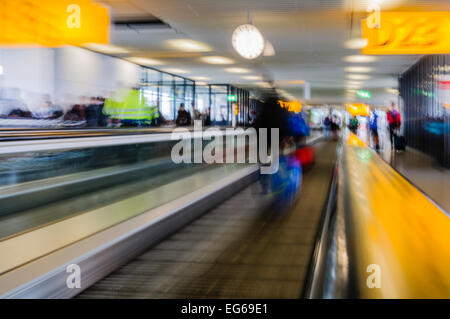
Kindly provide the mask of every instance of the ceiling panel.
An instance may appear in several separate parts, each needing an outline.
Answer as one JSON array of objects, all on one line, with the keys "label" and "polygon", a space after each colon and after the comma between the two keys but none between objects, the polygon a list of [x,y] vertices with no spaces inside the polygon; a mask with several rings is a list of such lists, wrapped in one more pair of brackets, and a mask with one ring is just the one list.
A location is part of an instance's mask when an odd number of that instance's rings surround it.
[{"label": "ceiling panel", "polygon": [[[367,1],[339,0],[232,0],[223,1],[204,0],[104,0],[111,7],[115,18],[142,14],[156,17],[169,25],[170,29],[141,32],[130,30],[126,32],[112,31],[112,44],[129,47],[138,56],[158,57],[169,67],[186,69],[189,73],[183,76],[208,76],[213,83],[230,83],[257,87],[257,83],[243,79],[243,75],[238,75],[225,72],[223,66],[208,65],[198,60],[201,55],[219,55],[229,57],[236,61],[235,67],[251,68],[250,74],[272,79],[275,83],[296,80],[304,80],[311,83],[313,99],[329,102],[346,102],[346,74],[345,67],[351,64],[342,60],[348,55],[359,54],[359,50],[352,50],[344,48],[344,42],[352,37],[360,37],[360,24]],[[252,21],[275,48],[276,55],[271,57],[261,57],[253,61],[242,59],[233,50],[231,44],[231,35],[236,26],[248,22],[248,9],[252,17]],[[370,79],[363,82],[363,87],[375,91],[397,86],[396,77],[418,60],[421,56],[381,56],[378,61],[367,65],[373,67]],[[450,10],[450,1],[416,1],[390,0],[385,2],[390,4],[389,10]],[[175,38],[188,38],[206,43],[213,48],[212,52],[189,54],[180,54],[167,46],[166,41]],[[279,86],[296,97],[302,98],[302,87]],[[374,99],[374,103],[384,103],[385,97],[378,99]]]}]

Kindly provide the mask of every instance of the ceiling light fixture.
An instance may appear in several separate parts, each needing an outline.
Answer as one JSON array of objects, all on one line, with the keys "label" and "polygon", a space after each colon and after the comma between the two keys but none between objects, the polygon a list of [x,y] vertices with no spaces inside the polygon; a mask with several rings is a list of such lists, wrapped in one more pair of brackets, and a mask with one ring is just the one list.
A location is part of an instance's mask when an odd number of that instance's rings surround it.
[{"label": "ceiling light fixture", "polygon": [[277,82],[278,85],[289,86],[304,85],[305,83],[305,81],[303,80],[286,80],[288,81],[283,81]]},{"label": "ceiling light fixture", "polygon": [[263,53],[264,56],[275,56],[275,50],[272,44],[268,41],[266,41]]},{"label": "ceiling light fixture", "polygon": [[174,39],[166,41],[166,44],[170,47],[179,50],[187,52],[207,52],[212,51],[212,48],[208,45],[204,43],[197,41],[189,39]]},{"label": "ceiling light fixture", "polygon": [[353,82],[351,81],[346,83],[346,88],[349,89],[358,89],[362,88],[363,84],[359,82]]},{"label": "ceiling light fixture", "polygon": [[159,60],[152,59],[140,57],[131,57],[127,59],[127,60],[133,63],[135,63],[141,65],[149,66],[156,65],[161,65],[165,64],[165,63]]},{"label": "ceiling light fixture", "polygon": [[354,81],[347,81],[346,84],[349,85],[354,85],[361,86],[362,84],[362,82]]},{"label": "ceiling light fixture", "polygon": [[348,74],[347,77],[348,79],[355,80],[365,80],[370,79],[370,76],[366,75],[358,74]]},{"label": "ceiling light fixture", "polygon": [[367,46],[368,44],[368,39],[362,38],[355,38],[345,41],[344,46],[349,49],[361,49]]},{"label": "ceiling light fixture", "polygon": [[236,62],[232,59],[227,57],[217,56],[204,56],[206,57],[202,57],[199,59],[203,62],[211,64],[233,64]]},{"label": "ceiling light fixture", "polygon": [[84,47],[90,49],[90,50],[105,54],[115,55],[126,54],[130,52],[128,50],[117,46],[111,45],[106,45],[94,43],[88,43],[84,45]]},{"label": "ceiling light fixture", "polygon": [[397,89],[391,88],[386,88],[386,91],[391,94],[395,95],[399,95],[399,91]]},{"label": "ceiling light fixture", "polygon": [[261,80],[261,77],[259,76],[253,75],[249,75],[247,76],[243,76],[242,78],[246,80],[254,81]]},{"label": "ceiling light fixture", "polygon": [[271,88],[271,85],[267,82],[260,81],[260,82],[253,83],[256,85],[264,88]]},{"label": "ceiling light fixture", "polygon": [[346,72],[359,73],[365,73],[373,71],[373,68],[364,66],[349,66],[351,67],[346,67],[345,70]]},{"label": "ceiling light fixture", "polygon": [[163,69],[163,71],[177,75],[175,74],[186,74],[190,72],[188,71],[183,69],[175,68],[165,68],[167,69]]},{"label": "ceiling light fixture", "polygon": [[211,79],[210,77],[202,76],[196,76],[191,78],[194,80],[199,81],[207,81]]},{"label": "ceiling light fixture", "polygon": [[225,71],[232,73],[236,73],[241,74],[250,73],[251,71],[250,69],[234,67],[235,68],[226,68]]},{"label": "ceiling light fixture", "polygon": [[350,56],[346,56],[344,59],[344,61],[354,63],[367,63],[374,62],[378,60],[378,58],[374,56],[364,55],[352,55]]}]

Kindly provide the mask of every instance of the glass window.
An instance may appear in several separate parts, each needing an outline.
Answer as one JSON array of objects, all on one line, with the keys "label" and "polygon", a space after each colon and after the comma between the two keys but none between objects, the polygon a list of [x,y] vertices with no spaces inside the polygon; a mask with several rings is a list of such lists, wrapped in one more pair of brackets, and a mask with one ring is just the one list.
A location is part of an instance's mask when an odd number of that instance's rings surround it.
[{"label": "glass window", "polygon": [[227,98],[228,92],[228,85],[211,85],[211,119],[215,125],[225,125],[229,123],[228,119],[229,115],[229,103]]},{"label": "glass window", "polygon": [[194,82],[190,80],[186,80],[185,85],[185,103],[187,107],[191,112],[193,115],[194,110],[192,106],[194,104],[195,107],[194,85]]},{"label": "glass window", "polygon": [[168,74],[162,73],[161,92],[161,103],[160,110],[163,116],[167,120],[175,120],[174,93],[174,85],[173,76]]},{"label": "glass window", "polygon": [[206,111],[210,106],[210,95],[209,97],[210,90],[209,85],[203,85],[201,86],[196,86],[196,106],[200,113],[205,113]]},{"label": "glass window", "polygon": [[161,83],[161,72],[156,71],[151,69],[144,69],[142,83],[141,82],[144,97],[149,105],[154,105],[159,107],[160,81]]},{"label": "glass window", "polygon": [[175,99],[175,107],[176,111],[177,111],[182,103],[184,104],[185,108],[188,112],[192,110],[190,110],[190,105],[186,104],[185,97],[185,81],[183,78],[175,77],[175,95],[174,93]]}]

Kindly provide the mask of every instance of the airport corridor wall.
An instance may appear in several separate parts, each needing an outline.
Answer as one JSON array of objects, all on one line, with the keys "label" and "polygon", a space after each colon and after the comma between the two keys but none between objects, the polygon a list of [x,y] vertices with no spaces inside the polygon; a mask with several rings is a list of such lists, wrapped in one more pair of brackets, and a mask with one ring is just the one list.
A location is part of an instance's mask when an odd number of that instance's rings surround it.
[{"label": "airport corridor wall", "polygon": [[442,166],[450,167],[450,133],[449,129],[450,95],[450,55],[430,55],[422,58],[408,70],[400,76],[399,80],[400,88],[400,94],[404,102],[404,117],[405,135],[407,144],[437,159]]}]

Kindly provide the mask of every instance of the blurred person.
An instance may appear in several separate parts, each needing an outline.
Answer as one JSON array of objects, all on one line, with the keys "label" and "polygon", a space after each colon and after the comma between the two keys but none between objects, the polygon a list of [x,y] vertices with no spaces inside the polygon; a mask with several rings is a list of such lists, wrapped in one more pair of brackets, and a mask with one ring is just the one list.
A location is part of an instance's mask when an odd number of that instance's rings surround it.
[{"label": "blurred person", "polygon": [[204,120],[204,125],[207,126],[211,126],[211,109],[209,108],[207,108],[204,114],[205,119]]},{"label": "blurred person", "polygon": [[332,118],[330,125],[330,127],[332,135],[333,140],[337,140],[338,138],[338,132],[340,129],[339,120],[336,115],[333,115]]},{"label": "blurred person", "polygon": [[85,109],[85,105],[78,103],[79,104],[74,104],[68,112],[64,115],[63,119],[64,121],[77,122],[81,122],[86,120]]},{"label": "blurred person", "polygon": [[225,125],[227,121],[227,115],[226,110],[222,109],[221,110],[221,121],[223,125]]},{"label": "blurred person", "polygon": [[161,114],[157,105],[154,104],[150,106],[151,120],[151,126],[159,126],[163,123],[165,122],[165,121]]},{"label": "blurred person", "polygon": [[99,110],[100,108],[99,115],[99,125],[100,127],[104,127],[107,126],[106,116],[104,115],[103,111],[106,99],[102,96],[97,98],[99,105]]},{"label": "blurred person", "polygon": [[256,110],[256,117],[255,121],[254,126],[258,133],[260,128],[266,128],[268,132],[268,144],[271,140],[271,128],[278,128],[279,130],[280,141],[282,141],[285,137],[290,135],[289,128],[286,124],[288,120],[289,113],[286,109],[281,107],[278,103],[279,99],[278,95],[274,92],[268,92],[262,99],[263,102],[259,104]]},{"label": "blurred person", "polygon": [[278,196],[278,202],[283,204],[283,206],[289,206],[293,203],[299,192],[301,186],[302,176],[302,164],[299,157],[296,152],[296,144],[294,138],[291,136],[285,136],[280,143],[280,149],[279,168],[277,172],[271,176],[271,196]]},{"label": "blurred person", "polygon": [[61,107],[59,105],[52,103],[49,99],[47,102],[46,100],[46,105],[49,110],[50,115],[49,118],[50,119],[56,119],[62,117],[64,114]]},{"label": "blurred person", "polygon": [[153,111],[151,107],[146,103],[146,99],[143,97],[139,87],[135,85],[128,93],[125,98],[125,101],[123,102],[120,117],[121,115],[121,125],[127,127],[135,127],[150,126],[152,119],[153,115]]},{"label": "blurred person", "polygon": [[329,137],[330,135],[331,121],[329,115],[326,115],[326,116],[323,122],[325,130],[325,133],[326,137]]},{"label": "blurred person", "polygon": [[109,97],[105,99],[104,106],[102,112],[106,119],[107,126],[120,126],[120,122],[121,102],[119,102],[124,100],[127,93],[127,89],[122,88],[110,93]]},{"label": "blurred person", "polygon": [[279,128],[279,168],[277,172],[267,177],[263,176],[261,181],[264,188],[264,179],[269,179],[269,185],[270,195],[278,198],[277,202],[286,206],[290,205],[295,199],[300,188],[302,173],[302,164],[296,151],[298,147],[298,140],[309,134],[309,129],[301,113],[296,113],[288,112],[286,108],[282,108],[278,103],[279,97],[274,92],[265,96],[262,103],[258,104],[254,126],[259,134],[259,129],[267,129],[268,134],[267,141],[271,150],[271,128]]},{"label": "blurred person", "polygon": [[375,112],[377,111],[372,111],[370,117],[369,124],[370,134],[374,145],[377,152],[379,152],[380,147],[379,144],[378,124],[378,114]]},{"label": "blurred person", "polygon": [[194,120],[200,120],[201,118],[201,113],[195,106],[194,102],[192,102],[191,105],[193,112],[194,116]]},{"label": "blurred person", "polygon": [[135,127],[150,126],[153,118],[153,114],[154,110],[147,104],[146,100],[143,96],[139,86],[135,86],[130,89],[125,88],[115,91],[110,98],[106,100],[103,112],[106,115],[111,119],[114,124],[120,123],[121,126],[128,127]]},{"label": "blurred person", "polygon": [[27,118],[31,117],[31,113],[28,107],[22,98],[20,89],[16,88],[2,88],[0,91],[0,116],[5,117],[16,117]]},{"label": "blurred person", "polygon": [[99,97],[91,97],[89,104],[87,105],[85,109],[86,123],[88,127],[98,127],[105,126],[105,121],[104,116],[102,112],[102,110],[104,106],[103,98]]},{"label": "blurred person", "polygon": [[61,107],[59,105],[55,105],[52,103],[50,95],[43,95],[38,107],[32,111],[32,117],[38,119],[55,119],[63,116],[63,112]]},{"label": "blurred person", "polygon": [[179,126],[190,126],[191,124],[191,116],[189,112],[185,110],[185,108],[184,103],[181,103],[179,108],[176,120],[176,125]]},{"label": "blurred person", "polygon": [[392,147],[394,144],[394,136],[399,133],[398,132],[401,126],[401,115],[394,103],[395,102],[392,102],[390,107],[386,113],[389,129],[390,139]]},{"label": "blurred person", "polygon": [[255,123],[256,117],[256,111],[253,109],[251,109],[249,113],[249,125],[253,125]]},{"label": "blurred person", "polygon": [[308,124],[306,122],[302,113],[301,112],[297,113],[291,112],[287,114],[287,122],[288,134],[293,137],[297,144],[304,144],[306,137],[310,135],[310,128]]},{"label": "blurred person", "polygon": [[359,122],[356,116],[354,116],[350,119],[348,128],[349,126],[350,131],[356,135],[359,127]]},{"label": "blurred person", "polygon": [[278,96],[275,91],[267,93],[257,105],[255,112],[256,117],[253,126],[256,130],[259,138],[260,129],[267,129],[268,137],[267,135],[268,148],[271,149],[272,145],[271,128],[278,128],[279,136],[279,169],[275,174],[269,175],[262,175],[260,181],[265,194],[270,193],[271,196],[275,196],[280,200],[276,201],[281,204],[287,205],[291,204],[296,197],[301,184],[302,168],[302,164],[296,150],[298,146],[296,139],[309,133],[308,129],[301,113],[289,113],[286,108],[282,108],[279,104],[279,96]]}]

